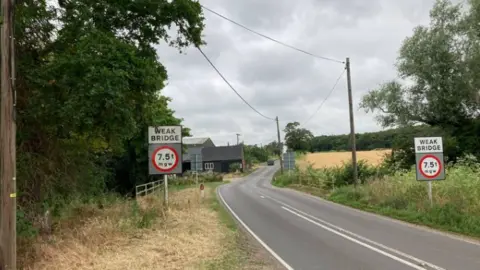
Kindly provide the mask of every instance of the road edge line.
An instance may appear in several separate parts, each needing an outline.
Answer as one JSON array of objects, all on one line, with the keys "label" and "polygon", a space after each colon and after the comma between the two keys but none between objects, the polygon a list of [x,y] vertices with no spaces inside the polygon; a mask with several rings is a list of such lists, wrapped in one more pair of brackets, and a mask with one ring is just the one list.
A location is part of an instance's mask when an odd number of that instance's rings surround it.
[{"label": "road edge line", "polygon": [[429,227],[425,225],[412,223],[391,217],[383,215],[377,213],[359,209],[354,207],[342,204],[326,199],[304,192],[287,187],[282,188],[274,186],[270,183],[271,188],[281,190],[299,195],[306,195],[307,198],[311,199],[335,206],[336,206],[350,210],[363,214],[368,215],[375,217],[394,223],[408,227],[412,229],[416,229],[450,238],[450,239],[466,243],[477,246],[480,246],[480,240],[468,236],[446,231],[441,230]]},{"label": "road edge line", "polygon": [[394,254],[408,259],[416,262],[422,265],[424,265],[436,270],[446,270],[446,269],[434,264],[418,258],[408,254],[401,251],[385,245],[372,240],[368,238],[347,230],[341,227],[321,219],[315,216],[300,210],[294,207],[274,198],[267,195],[263,194],[265,197],[270,199],[280,204],[283,208],[292,210],[304,216],[314,220],[327,227],[331,229],[336,230],[351,237],[356,238],[357,240],[365,242],[369,244],[385,250],[390,252]]},{"label": "road edge line", "polygon": [[257,240],[258,244],[259,243],[281,264],[288,270],[294,270],[294,268],[289,265],[276,253],[264,242],[260,239],[260,237],[255,234],[240,218],[226,202],[222,195],[221,194],[220,190],[220,186],[216,188],[216,192],[217,196],[220,200],[222,203],[237,221]]},{"label": "road edge line", "polygon": [[420,270],[426,270],[426,268],[415,264],[380,249],[370,245],[352,237],[337,231],[331,228],[313,220],[282,205],[281,208],[319,227],[332,233],[342,237],[345,239],[355,243],[371,250],[387,257],[391,259],[415,269]]}]

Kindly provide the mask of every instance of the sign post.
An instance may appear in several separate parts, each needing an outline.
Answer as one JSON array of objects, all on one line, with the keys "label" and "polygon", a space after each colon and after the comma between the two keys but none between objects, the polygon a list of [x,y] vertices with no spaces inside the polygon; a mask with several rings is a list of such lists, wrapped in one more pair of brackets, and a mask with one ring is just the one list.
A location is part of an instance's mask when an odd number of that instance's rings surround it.
[{"label": "sign post", "polygon": [[148,140],[149,144],[148,153],[150,161],[149,164],[149,175],[164,175],[164,199],[165,205],[168,205],[168,175],[177,174],[182,173],[182,126],[157,126],[148,128]]},{"label": "sign post", "polygon": [[443,141],[442,137],[416,137],[414,139],[416,162],[416,181],[428,181],[428,194],[429,200],[431,205],[433,205],[432,190],[432,181],[441,180],[445,180],[445,170],[443,148]]}]

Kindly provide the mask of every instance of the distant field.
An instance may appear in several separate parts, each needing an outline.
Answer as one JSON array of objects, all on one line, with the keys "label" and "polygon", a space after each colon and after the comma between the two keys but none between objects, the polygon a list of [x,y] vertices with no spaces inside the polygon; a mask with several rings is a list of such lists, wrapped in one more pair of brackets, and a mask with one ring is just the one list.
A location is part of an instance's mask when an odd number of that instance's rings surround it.
[{"label": "distant field", "polygon": [[[333,167],[338,165],[342,165],[342,162],[346,162],[351,160],[351,152],[322,152],[320,153],[311,153],[301,157],[300,158],[297,163],[301,168],[305,168],[310,162],[314,168]],[[357,160],[364,160],[368,163],[372,165],[376,165],[380,164],[383,160],[385,154],[390,153],[391,150],[385,149],[386,150],[363,151],[357,151]]]}]

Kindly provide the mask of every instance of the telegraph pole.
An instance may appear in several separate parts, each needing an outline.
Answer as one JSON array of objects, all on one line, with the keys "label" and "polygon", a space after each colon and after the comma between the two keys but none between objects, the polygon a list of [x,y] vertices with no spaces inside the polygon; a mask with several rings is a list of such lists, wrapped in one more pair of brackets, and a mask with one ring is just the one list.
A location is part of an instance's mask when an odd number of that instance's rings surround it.
[{"label": "telegraph pole", "polygon": [[283,147],[282,147],[280,131],[279,124],[278,116],[275,118],[277,127],[277,132],[279,148],[279,157],[281,173],[282,175],[284,170],[283,166],[283,162],[282,157]]},{"label": "telegraph pole", "polygon": [[1,92],[0,115],[0,182],[1,186],[0,190],[1,210],[0,214],[1,218],[0,223],[0,270],[16,270],[16,138],[15,107],[15,94],[14,89],[15,73],[14,50],[13,27],[14,0],[1,0],[2,20],[0,39],[1,61],[0,66],[1,78],[0,94]]},{"label": "telegraph pole", "polygon": [[352,94],[351,77],[350,64],[350,60],[347,56],[346,61],[347,82],[348,94],[349,107],[350,129],[351,148],[352,156],[353,174],[354,186],[356,187],[358,184],[358,169],[357,165],[356,146],[355,129],[354,120]]},{"label": "telegraph pole", "polygon": [[237,146],[239,143],[239,138],[240,134],[238,133],[236,134],[237,138]]}]

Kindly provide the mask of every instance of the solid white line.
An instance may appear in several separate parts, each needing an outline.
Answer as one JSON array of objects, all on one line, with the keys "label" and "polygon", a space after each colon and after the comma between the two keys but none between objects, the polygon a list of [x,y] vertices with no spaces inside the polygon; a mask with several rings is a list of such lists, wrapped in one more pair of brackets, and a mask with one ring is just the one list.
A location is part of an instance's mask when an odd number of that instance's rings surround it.
[{"label": "solid white line", "polygon": [[222,202],[230,212],[246,230],[264,247],[273,257],[277,260],[288,270],[294,270],[294,268],[289,265],[276,253],[264,242],[243,222],[240,218],[231,208],[226,202],[221,194],[220,189],[217,188],[217,193]]},{"label": "solid white line", "polygon": [[348,234],[363,241],[381,248],[386,250],[390,252],[409,259],[418,263],[422,265],[427,266],[436,270],[447,270],[441,267],[425,261],[410,255],[384,245],[364,237],[344,229],[328,222],[319,218],[304,212],[269,196],[262,195],[280,204],[296,211],[304,215],[320,222],[334,229],[343,233]]},{"label": "solid white line", "polygon": [[478,246],[480,246],[480,242],[477,240],[469,238],[466,236],[459,235],[446,232],[440,231],[421,225],[414,224],[410,223],[400,220],[366,211],[361,210],[348,206],[340,204],[330,201],[324,199],[310,194],[291,189],[284,189],[272,186],[274,190],[275,189],[279,190],[283,190],[287,192],[294,193],[297,195],[304,196],[314,201],[319,201],[323,203],[332,205],[341,208],[347,209],[351,211],[374,217],[380,219],[390,222],[405,226],[411,228],[434,234],[440,235],[457,241],[461,241],[467,243]]},{"label": "solid white line", "polygon": [[264,196],[260,196],[262,198],[266,198]]},{"label": "solid white line", "polygon": [[283,206],[281,208],[291,213],[324,229],[340,236],[355,243],[365,247],[371,250],[381,254],[392,259],[418,270],[428,270],[425,268],[417,265],[402,259],[391,254],[383,251],[367,244],[362,242],[347,235],[339,232],[326,226],[319,223],[311,219],[293,211]]}]

